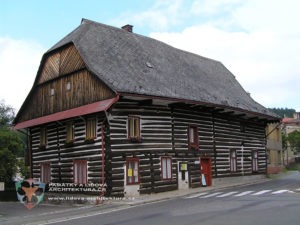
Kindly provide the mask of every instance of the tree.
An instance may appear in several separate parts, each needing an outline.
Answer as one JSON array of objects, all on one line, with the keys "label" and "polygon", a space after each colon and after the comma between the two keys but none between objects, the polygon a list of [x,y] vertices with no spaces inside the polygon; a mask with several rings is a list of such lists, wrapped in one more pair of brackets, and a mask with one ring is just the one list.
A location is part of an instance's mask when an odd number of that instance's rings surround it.
[{"label": "tree", "polygon": [[21,135],[11,129],[10,127],[14,118],[15,113],[13,108],[9,106],[5,105],[5,104],[2,100],[0,103],[0,181],[8,183],[10,182],[17,171],[17,161],[16,157],[24,157],[24,142],[22,139]]},{"label": "tree", "polygon": [[15,114],[14,110],[11,106],[5,105],[5,103],[2,99],[0,102],[0,129],[1,127],[5,127],[10,126],[15,116]]},{"label": "tree", "polygon": [[293,151],[296,155],[298,151],[300,154],[300,131],[295,130],[295,131],[292,132],[288,134],[287,139],[287,140],[289,143],[292,151]]},{"label": "tree", "polygon": [[283,118],[285,117],[292,118],[294,114],[296,111],[295,109],[289,108],[270,108],[268,109],[272,111],[281,117]]},{"label": "tree", "polygon": [[9,183],[11,182],[13,177],[17,171],[17,166],[16,161],[17,163],[16,157],[12,152],[7,149],[3,148],[1,149],[0,150],[0,181],[7,183]]},{"label": "tree", "polygon": [[0,150],[2,149],[6,149],[13,153],[16,157],[23,157],[24,155],[24,142],[22,139],[21,134],[17,133],[17,132],[12,130],[8,127],[6,126],[2,126],[4,127],[0,127]]}]

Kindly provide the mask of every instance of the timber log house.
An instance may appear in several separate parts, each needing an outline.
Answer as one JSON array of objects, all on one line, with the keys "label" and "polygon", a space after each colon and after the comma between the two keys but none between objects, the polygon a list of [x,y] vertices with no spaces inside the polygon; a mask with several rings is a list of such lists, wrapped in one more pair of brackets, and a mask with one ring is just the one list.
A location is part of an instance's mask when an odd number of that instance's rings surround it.
[{"label": "timber log house", "polygon": [[32,177],[47,183],[54,182],[75,183],[80,184],[97,183],[106,184],[106,196],[127,196],[212,185],[213,178],[221,178],[237,176],[251,176],[255,174],[265,174],[267,169],[265,129],[268,123],[280,121],[277,116],[253,100],[244,90],[229,70],[220,62],[177,49],[161,42],[132,32],[132,26],[126,25],[121,29],[84,19],[79,26],[50,49],[43,56],[33,86],[16,117],[14,123],[16,129],[25,129],[28,135],[29,145],[27,152]]}]

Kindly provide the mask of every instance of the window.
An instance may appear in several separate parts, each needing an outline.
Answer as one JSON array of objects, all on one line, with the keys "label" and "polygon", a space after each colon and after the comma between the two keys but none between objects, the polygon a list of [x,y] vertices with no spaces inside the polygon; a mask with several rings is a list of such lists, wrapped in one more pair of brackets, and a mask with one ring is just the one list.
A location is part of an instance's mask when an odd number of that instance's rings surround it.
[{"label": "window", "polygon": [[188,131],[188,141],[189,149],[198,149],[199,145],[198,140],[199,140],[198,131],[198,127],[196,126],[189,126]]},{"label": "window", "polygon": [[86,138],[87,140],[91,140],[96,138],[96,118],[88,118],[86,122]]},{"label": "window", "polygon": [[241,133],[245,133],[246,129],[246,127],[244,123],[241,123],[240,125],[240,129]]},{"label": "window", "polygon": [[74,140],[74,124],[72,122],[68,122],[70,123],[67,123],[66,128],[66,143],[72,143]]},{"label": "window", "polygon": [[230,150],[230,171],[232,172],[236,172],[237,168],[236,164],[237,166],[237,163],[236,150]]},{"label": "window", "polygon": [[40,146],[46,146],[47,144],[47,131],[45,127],[42,127],[40,130]]},{"label": "window", "polygon": [[71,90],[71,82],[69,80],[66,84],[66,90],[69,91]]},{"label": "window", "polygon": [[52,182],[51,181],[51,170],[50,163],[48,162],[42,162],[40,165],[40,178],[41,182],[46,183]]},{"label": "window", "polygon": [[257,172],[258,170],[258,153],[256,150],[252,152],[252,170],[253,172]]},{"label": "window", "polygon": [[87,161],[85,160],[74,160],[73,170],[74,182],[74,183],[79,184],[87,184]]},{"label": "window", "polygon": [[50,96],[54,96],[55,93],[55,89],[54,88],[50,88]]},{"label": "window", "polygon": [[128,138],[131,139],[136,140],[140,140],[141,136],[140,131],[140,118],[138,117],[134,117],[130,116],[129,118],[128,116]]},{"label": "window", "polygon": [[161,173],[162,179],[172,179],[172,158],[170,157],[161,157]]},{"label": "window", "polygon": [[139,159],[137,158],[127,158],[126,161],[126,181],[127,185],[138,184],[139,184]]}]

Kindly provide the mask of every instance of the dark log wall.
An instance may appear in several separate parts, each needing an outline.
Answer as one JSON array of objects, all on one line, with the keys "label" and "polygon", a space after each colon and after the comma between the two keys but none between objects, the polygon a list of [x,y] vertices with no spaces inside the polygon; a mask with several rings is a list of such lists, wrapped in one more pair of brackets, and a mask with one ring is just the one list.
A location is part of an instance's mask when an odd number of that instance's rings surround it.
[{"label": "dark log wall", "polygon": [[[189,164],[190,187],[200,187],[200,165],[194,163],[199,161],[199,157],[208,156],[212,158],[212,167],[213,177],[219,177],[245,175],[252,175],[252,151],[257,149],[259,157],[259,169],[258,173],[265,173],[266,164],[265,145],[264,122],[251,122],[238,117],[230,116],[226,114],[219,114],[207,109],[197,109],[185,106],[177,106],[141,105],[141,102],[123,99],[117,103],[109,114],[110,130],[111,177],[112,177],[111,190],[111,195],[122,195],[124,191],[124,166],[126,161],[126,157],[136,157],[140,159],[140,193],[147,193],[164,191],[177,189],[177,161],[187,161]],[[139,116],[141,120],[141,129],[142,143],[133,143],[128,140],[127,133],[127,120],[130,115]],[[161,175],[160,156],[171,156],[173,161],[172,168],[173,175],[171,180],[162,180]],[[198,127],[199,141],[199,150],[188,150],[188,129],[189,125],[195,125]],[[229,151],[234,148],[237,152],[237,171],[233,173],[230,170],[230,160]],[[241,163],[242,154],[244,156],[243,161],[243,167]],[[241,147],[242,142],[244,144],[243,153]],[[241,125],[246,128],[241,130]]]},{"label": "dark log wall", "polygon": [[[97,137],[95,143],[86,143],[85,138],[85,123],[84,118],[78,118],[74,120],[75,126],[75,140],[73,145],[66,145],[66,130],[64,121],[47,125],[48,143],[45,149],[40,149],[40,128],[31,128],[33,168],[33,177],[40,177],[40,162],[50,161],[52,170],[52,182],[73,182],[73,159],[88,159],[88,182],[100,183],[102,159],[101,150],[101,129],[102,121],[108,119],[105,128],[105,181],[107,185],[107,194],[113,196],[123,196],[125,188],[124,183],[126,158],[131,157],[140,158],[140,193],[151,193],[178,189],[178,161],[188,162],[190,187],[197,187],[201,186],[199,157],[211,157],[213,177],[252,175],[252,151],[258,151],[258,173],[265,173],[266,169],[265,134],[265,122],[256,122],[225,114],[217,113],[211,109],[174,105],[172,106],[154,105],[148,102],[130,100],[121,98],[106,115],[104,112],[97,115],[98,126]],[[127,121],[129,116],[138,116],[141,120],[141,135],[142,141],[138,143],[130,141],[127,134],[128,126]],[[172,156],[172,179],[163,180],[161,176],[161,156]],[[188,129],[189,125],[197,126],[199,137],[199,149],[190,150],[188,146]],[[237,172],[230,172],[230,150],[237,150]],[[244,147],[242,151],[241,143]]]},{"label": "dark log wall", "polygon": [[73,160],[76,159],[87,160],[88,164],[88,182],[101,183],[102,151],[102,146],[101,129],[102,123],[105,119],[104,112],[91,117],[97,117],[97,136],[93,143],[87,142],[85,136],[85,123],[84,118],[80,118],[73,120],[75,129],[74,136],[74,140],[73,144],[66,144],[66,127],[64,122],[48,124],[46,127],[47,133],[47,144],[44,148],[40,146],[40,129],[39,127],[31,129],[32,149],[32,155],[33,165],[32,169],[34,178],[40,178],[40,162],[51,162],[51,182],[58,182],[73,183]]},{"label": "dark log wall", "polygon": [[[216,162],[215,174],[214,175],[219,177],[226,176],[248,175],[252,175],[252,151],[258,151],[259,161],[259,169],[258,173],[265,173],[266,167],[266,160],[265,137],[265,124],[252,122],[232,117],[219,115],[214,115],[214,133],[216,152],[215,158]],[[237,156],[237,171],[232,173],[229,166],[230,162],[230,156],[229,154],[230,150],[236,150]],[[241,129],[241,126],[244,126],[244,129]],[[245,146],[242,148],[242,144]]]},{"label": "dark log wall", "polygon": [[[156,106],[150,105],[141,107],[137,101],[123,100],[115,105],[109,115],[110,133],[110,140],[112,164],[112,195],[124,195],[124,168],[126,161],[126,157],[138,157],[140,160],[140,193],[145,193],[156,192],[164,190],[172,190],[177,189],[176,173],[177,169],[175,164],[172,165],[173,175],[172,180],[161,180],[160,161],[160,157],[165,155],[174,156],[174,152],[172,152],[172,124],[171,113],[168,107],[164,106]],[[141,120],[141,131],[142,143],[132,143],[127,136],[127,120],[129,115],[139,116]]]},{"label": "dark log wall", "polygon": [[[212,114],[203,110],[198,110],[191,108],[180,106],[182,107],[174,107],[172,111],[173,111],[174,128],[174,149],[178,156],[178,161],[185,154],[190,155],[185,160],[190,162],[190,181],[192,187],[200,187],[200,165],[195,165],[194,162],[199,161],[199,157],[204,156],[211,156],[214,166],[214,160],[213,135],[213,131]],[[198,127],[199,145],[199,150],[195,150],[189,149],[188,142],[188,127],[191,125]],[[214,168],[211,169],[214,171]]]}]

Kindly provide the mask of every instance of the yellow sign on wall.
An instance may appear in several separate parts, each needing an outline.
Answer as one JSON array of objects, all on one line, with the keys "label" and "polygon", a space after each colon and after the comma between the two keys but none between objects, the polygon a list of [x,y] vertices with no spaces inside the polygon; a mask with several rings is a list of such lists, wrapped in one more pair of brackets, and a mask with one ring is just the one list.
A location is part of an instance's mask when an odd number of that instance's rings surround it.
[{"label": "yellow sign on wall", "polygon": [[133,170],[132,169],[128,169],[127,174],[128,177],[132,177],[133,175]]},{"label": "yellow sign on wall", "polygon": [[180,171],[187,171],[187,163],[180,163]]}]

